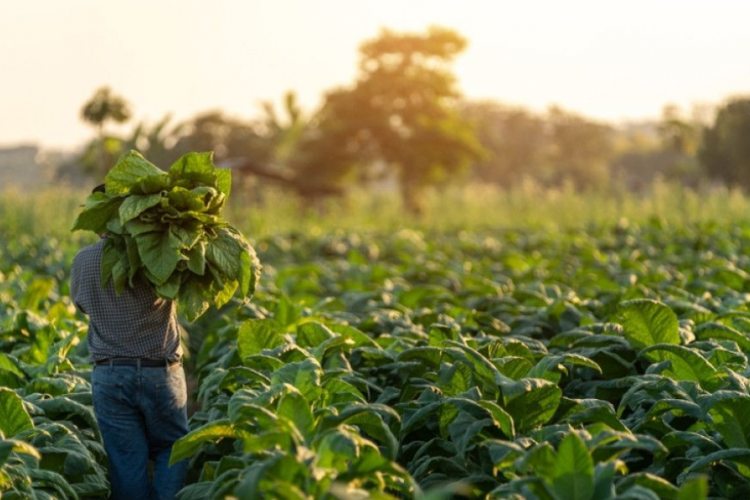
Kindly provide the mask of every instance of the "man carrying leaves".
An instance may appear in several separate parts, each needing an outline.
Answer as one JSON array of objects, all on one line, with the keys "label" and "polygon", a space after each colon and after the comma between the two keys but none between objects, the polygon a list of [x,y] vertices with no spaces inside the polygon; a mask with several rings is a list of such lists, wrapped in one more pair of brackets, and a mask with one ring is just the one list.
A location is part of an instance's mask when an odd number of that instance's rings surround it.
[{"label": "man carrying leaves", "polygon": [[[186,411],[187,393],[176,310],[178,306],[189,321],[194,321],[210,307],[221,307],[235,297],[246,300],[253,294],[261,268],[253,249],[238,231],[220,217],[231,188],[231,172],[213,166],[211,153],[189,153],[178,160],[166,173],[134,151],[124,155],[107,175],[104,184],[91,193],[72,230],[89,230],[103,236],[99,242],[78,252],[71,273],[71,298],[79,310],[89,316],[88,347],[94,367],[92,377],[94,408],[110,464],[113,500],[172,500],[185,483],[186,461],[169,464],[173,444],[189,432]],[[148,475],[149,458],[154,461],[153,480]]]},{"label": "man carrying leaves", "polygon": [[[158,297],[153,286],[144,279],[136,277],[133,288],[127,287],[118,295],[111,279],[104,289],[101,284],[101,261],[106,235],[99,242],[80,251],[75,257],[71,274],[71,297],[77,308],[89,317],[88,346],[94,368],[92,374],[93,405],[109,460],[112,498],[116,500],[172,499],[184,485],[187,465],[184,461],[169,467],[169,460],[173,443],[189,432],[186,409],[187,397],[185,376],[181,361],[182,352],[175,303]],[[153,481],[148,477],[148,459],[154,460]]]}]

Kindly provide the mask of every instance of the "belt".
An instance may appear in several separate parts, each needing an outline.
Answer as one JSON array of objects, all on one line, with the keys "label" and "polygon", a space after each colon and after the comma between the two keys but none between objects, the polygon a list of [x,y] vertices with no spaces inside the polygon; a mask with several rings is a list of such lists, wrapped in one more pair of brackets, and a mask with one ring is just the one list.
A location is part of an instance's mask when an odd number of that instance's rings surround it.
[{"label": "belt", "polygon": [[180,360],[155,359],[137,358],[108,358],[94,362],[97,366],[110,365],[123,365],[149,367],[162,367],[171,366],[180,362]]}]

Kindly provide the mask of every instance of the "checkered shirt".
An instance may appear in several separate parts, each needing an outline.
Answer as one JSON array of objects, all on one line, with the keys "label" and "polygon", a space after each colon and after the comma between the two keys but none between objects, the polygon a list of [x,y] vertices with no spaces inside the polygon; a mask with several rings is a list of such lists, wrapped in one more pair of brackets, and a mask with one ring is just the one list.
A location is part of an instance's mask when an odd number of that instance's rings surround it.
[{"label": "checkered shirt", "polygon": [[79,251],[73,262],[70,287],[71,297],[76,307],[89,317],[88,345],[92,363],[114,357],[178,360],[182,354],[175,302],[158,298],[152,285],[144,279],[135,279],[133,289],[128,286],[117,296],[112,279],[104,289],[101,285],[100,264],[104,240]]}]

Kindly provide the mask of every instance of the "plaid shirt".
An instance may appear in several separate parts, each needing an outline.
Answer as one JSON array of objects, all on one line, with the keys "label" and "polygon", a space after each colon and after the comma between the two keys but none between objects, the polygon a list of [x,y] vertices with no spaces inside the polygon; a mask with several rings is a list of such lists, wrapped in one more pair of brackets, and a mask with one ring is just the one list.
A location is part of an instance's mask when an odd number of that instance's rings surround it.
[{"label": "plaid shirt", "polygon": [[175,302],[158,298],[151,284],[140,278],[134,280],[134,288],[128,287],[117,296],[112,279],[104,289],[101,285],[100,263],[104,240],[78,251],[72,266],[70,287],[71,297],[77,309],[89,316],[88,347],[93,362],[115,357],[161,359],[178,360],[182,354]]}]

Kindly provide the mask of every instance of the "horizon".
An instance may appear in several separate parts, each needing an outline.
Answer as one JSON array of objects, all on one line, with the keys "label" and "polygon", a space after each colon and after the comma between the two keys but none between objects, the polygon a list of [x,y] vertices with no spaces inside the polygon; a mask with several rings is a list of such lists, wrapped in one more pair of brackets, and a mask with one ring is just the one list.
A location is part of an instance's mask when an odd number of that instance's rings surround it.
[{"label": "horizon", "polygon": [[127,125],[109,130],[130,130],[141,121],[153,123],[172,113],[172,124],[215,109],[245,119],[259,116],[261,101],[279,102],[285,91],[294,89],[305,112],[311,113],[321,104],[324,91],[353,82],[357,72],[358,46],[384,28],[400,31],[423,31],[432,24],[452,28],[468,39],[468,46],[452,66],[465,99],[495,101],[541,113],[553,104],[591,119],[618,125],[658,119],[664,106],[674,103],[687,113],[693,104],[714,106],[733,96],[750,92],[750,65],[742,49],[750,44],[750,32],[741,26],[750,14],[750,5],[737,1],[716,5],[668,0],[652,5],[645,1],[601,3],[587,0],[559,4],[540,0],[518,5],[507,2],[478,1],[468,10],[448,1],[411,0],[408,4],[387,0],[375,4],[362,0],[321,0],[312,5],[301,0],[284,0],[269,4],[220,1],[215,3],[166,1],[152,6],[144,0],[99,4],[86,0],[72,0],[63,4],[46,0],[13,6],[0,21],[0,59],[10,74],[0,85],[0,147],[31,144],[67,152],[82,146],[95,132],[79,119],[80,109],[98,87],[108,86],[132,104],[133,116]]}]

